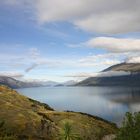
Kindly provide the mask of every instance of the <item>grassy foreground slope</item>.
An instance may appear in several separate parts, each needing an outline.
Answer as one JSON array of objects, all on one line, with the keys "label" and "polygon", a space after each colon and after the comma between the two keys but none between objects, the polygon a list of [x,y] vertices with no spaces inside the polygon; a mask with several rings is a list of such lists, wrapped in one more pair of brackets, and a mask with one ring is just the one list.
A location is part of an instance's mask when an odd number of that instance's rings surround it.
[{"label": "grassy foreground slope", "polygon": [[115,125],[96,117],[80,113],[70,112],[61,112],[55,111],[50,107],[47,105],[34,100],[28,98],[5,86],[0,86],[0,140],[6,140],[6,136],[11,138],[8,140],[55,140],[59,139],[60,134],[63,129],[65,122],[69,122],[72,126],[73,131],[77,134],[84,140],[101,140],[105,135],[114,134],[116,133],[117,129]]}]

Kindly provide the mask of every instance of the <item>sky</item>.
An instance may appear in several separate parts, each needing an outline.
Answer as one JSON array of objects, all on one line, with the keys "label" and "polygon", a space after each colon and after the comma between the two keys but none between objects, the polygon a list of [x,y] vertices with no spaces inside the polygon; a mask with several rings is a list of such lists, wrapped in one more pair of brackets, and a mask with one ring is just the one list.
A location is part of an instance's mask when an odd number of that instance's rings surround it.
[{"label": "sky", "polygon": [[140,11],[140,0],[61,0],[4,0],[0,0],[0,75],[10,76],[17,79],[28,80],[45,80],[61,82],[69,80],[79,80],[93,75],[98,72],[99,72],[108,67],[122,62],[133,63],[140,63]]}]

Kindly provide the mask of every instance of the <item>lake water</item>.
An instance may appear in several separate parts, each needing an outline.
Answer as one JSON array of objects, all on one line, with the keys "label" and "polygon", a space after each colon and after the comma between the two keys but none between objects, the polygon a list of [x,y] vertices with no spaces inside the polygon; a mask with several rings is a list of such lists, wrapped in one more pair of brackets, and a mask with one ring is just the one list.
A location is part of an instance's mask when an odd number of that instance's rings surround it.
[{"label": "lake water", "polygon": [[78,112],[82,112],[98,116],[108,120],[116,123],[119,125],[121,122],[125,113],[126,112],[130,111],[131,112],[140,111],[140,88],[120,87],[38,87],[36,88],[28,88],[20,89],[16,90],[18,91],[22,94],[31,98],[39,101],[48,104],[56,110],[60,111],[65,110],[75,111]]}]

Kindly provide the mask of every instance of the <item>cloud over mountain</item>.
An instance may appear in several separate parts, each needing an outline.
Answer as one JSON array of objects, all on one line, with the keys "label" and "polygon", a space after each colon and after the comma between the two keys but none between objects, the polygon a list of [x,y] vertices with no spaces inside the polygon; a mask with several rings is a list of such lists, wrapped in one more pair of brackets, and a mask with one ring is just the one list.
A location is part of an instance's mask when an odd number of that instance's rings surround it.
[{"label": "cloud over mountain", "polygon": [[130,72],[120,71],[108,71],[104,72],[92,73],[83,73],[71,74],[64,76],[67,77],[72,77],[81,78],[96,77],[106,77],[119,76],[130,75]]},{"label": "cloud over mountain", "polygon": [[6,76],[14,78],[21,78],[25,76],[21,73],[17,72],[12,71],[14,72],[0,72],[0,76]]}]

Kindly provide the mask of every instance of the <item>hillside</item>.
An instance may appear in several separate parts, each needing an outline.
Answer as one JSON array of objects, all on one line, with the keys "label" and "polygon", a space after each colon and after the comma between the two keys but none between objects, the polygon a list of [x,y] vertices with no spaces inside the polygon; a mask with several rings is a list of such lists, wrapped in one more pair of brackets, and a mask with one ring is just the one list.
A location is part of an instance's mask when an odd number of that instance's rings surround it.
[{"label": "hillside", "polygon": [[34,87],[43,86],[39,83],[33,82],[23,82],[10,77],[4,76],[0,76],[0,84],[3,85],[10,86],[8,87],[15,88],[23,88],[30,87]]},{"label": "hillside", "polygon": [[4,76],[0,76],[0,84],[6,85],[12,88],[16,88],[23,87],[26,85],[25,83],[14,79],[14,78]]},{"label": "hillside", "polygon": [[82,81],[75,85],[78,86],[140,86],[140,74],[135,74],[133,75],[120,76],[104,77],[91,77],[86,79]]},{"label": "hillside", "polygon": [[76,86],[140,86],[140,63],[122,63],[120,64],[114,65],[102,71],[103,72],[108,72],[109,74],[109,71],[122,71],[131,72],[133,73],[129,75],[115,76],[109,76],[103,77],[105,76],[99,77],[90,77],[76,84]]},{"label": "hillside", "polygon": [[68,121],[72,126],[74,133],[79,134],[80,137],[84,140],[100,140],[106,135],[112,134],[116,133],[117,129],[114,124],[108,122],[100,118],[85,114],[72,112],[62,112],[54,111],[52,108],[45,104],[43,104],[39,102],[28,98],[5,86],[0,86],[0,139],[1,139],[7,136],[8,137],[12,139],[10,140],[58,140],[60,136],[60,134],[63,130],[64,124]]},{"label": "hillside", "polygon": [[22,82],[24,81],[20,81],[10,77],[4,76],[0,76],[0,84],[3,85],[10,86],[8,87],[15,88],[22,88],[37,87],[50,87],[65,86],[71,86],[77,83],[74,81],[68,81],[61,83],[60,83],[53,81],[43,81],[37,80],[27,81],[29,80]]},{"label": "hillside", "polygon": [[115,65],[114,65],[104,70],[103,71],[103,72],[110,71],[121,71],[134,72],[140,72],[140,63],[123,63]]}]

